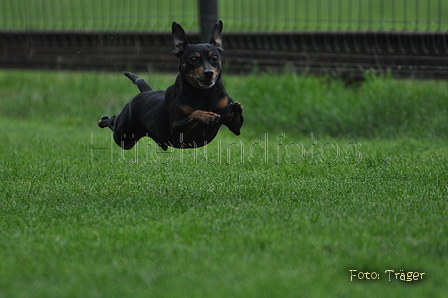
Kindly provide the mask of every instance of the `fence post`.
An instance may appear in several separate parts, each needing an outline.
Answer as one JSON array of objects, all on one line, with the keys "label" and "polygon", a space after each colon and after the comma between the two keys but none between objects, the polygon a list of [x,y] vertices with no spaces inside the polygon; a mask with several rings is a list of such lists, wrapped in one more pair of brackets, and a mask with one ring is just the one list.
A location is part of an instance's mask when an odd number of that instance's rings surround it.
[{"label": "fence post", "polygon": [[199,9],[199,13],[200,21],[199,19],[200,27],[200,34],[201,42],[208,42],[211,37],[211,33],[213,26],[217,23],[218,19],[218,0],[198,0]]}]

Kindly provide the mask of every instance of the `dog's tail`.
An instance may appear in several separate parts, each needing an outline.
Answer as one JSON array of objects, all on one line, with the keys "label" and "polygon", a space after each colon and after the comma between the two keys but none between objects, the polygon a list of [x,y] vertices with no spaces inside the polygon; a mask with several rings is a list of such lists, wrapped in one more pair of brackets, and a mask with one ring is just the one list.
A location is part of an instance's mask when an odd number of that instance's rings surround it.
[{"label": "dog's tail", "polygon": [[127,77],[139,88],[140,92],[144,92],[151,91],[153,90],[150,86],[144,79],[140,78],[136,75],[132,73],[128,72],[124,72],[124,75]]}]

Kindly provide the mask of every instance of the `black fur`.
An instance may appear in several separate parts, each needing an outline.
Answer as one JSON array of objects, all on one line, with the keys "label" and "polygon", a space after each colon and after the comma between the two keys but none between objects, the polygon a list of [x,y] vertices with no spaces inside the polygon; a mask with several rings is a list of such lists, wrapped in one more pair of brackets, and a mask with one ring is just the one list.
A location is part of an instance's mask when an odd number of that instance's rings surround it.
[{"label": "black fur", "polygon": [[109,127],[114,133],[114,139],[117,144],[124,149],[131,149],[139,139],[146,136],[152,138],[164,151],[169,147],[182,148],[195,148],[205,146],[214,139],[221,125],[227,126],[234,134],[239,135],[243,120],[243,109],[241,104],[233,101],[224,88],[221,76],[221,55],[223,51],[221,34],[223,22],[219,21],[213,28],[212,37],[209,43],[205,44],[190,45],[181,26],[173,21],[172,32],[173,54],[179,58],[179,73],[174,84],[165,91],[161,90],[153,90],[144,80],[129,72],[123,73],[138,86],[140,93],[128,103],[117,116],[109,117],[103,116],[97,124],[101,127]]}]

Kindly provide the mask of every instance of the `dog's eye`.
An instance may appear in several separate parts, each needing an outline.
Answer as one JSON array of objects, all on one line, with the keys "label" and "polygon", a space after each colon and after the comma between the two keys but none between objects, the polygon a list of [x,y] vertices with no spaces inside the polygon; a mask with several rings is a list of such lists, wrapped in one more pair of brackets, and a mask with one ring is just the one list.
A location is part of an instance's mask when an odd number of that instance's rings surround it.
[{"label": "dog's eye", "polygon": [[213,55],[210,59],[211,62],[216,62],[214,63],[218,62],[219,59],[217,55]]},{"label": "dog's eye", "polygon": [[196,56],[191,56],[188,61],[189,61],[190,64],[194,64],[198,61],[198,57]]}]

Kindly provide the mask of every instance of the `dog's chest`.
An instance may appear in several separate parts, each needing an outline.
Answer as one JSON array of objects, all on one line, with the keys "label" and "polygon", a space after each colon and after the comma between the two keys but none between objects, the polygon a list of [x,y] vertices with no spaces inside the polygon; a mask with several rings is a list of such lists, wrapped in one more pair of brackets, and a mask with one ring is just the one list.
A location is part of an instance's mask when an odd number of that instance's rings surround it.
[{"label": "dog's chest", "polygon": [[191,106],[193,110],[202,110],[215,112],[220,113],[226,110],[230,102],[230,100],[227,95],[222,95],[222,96],[215,98],[198,101],[193,102]]}]

